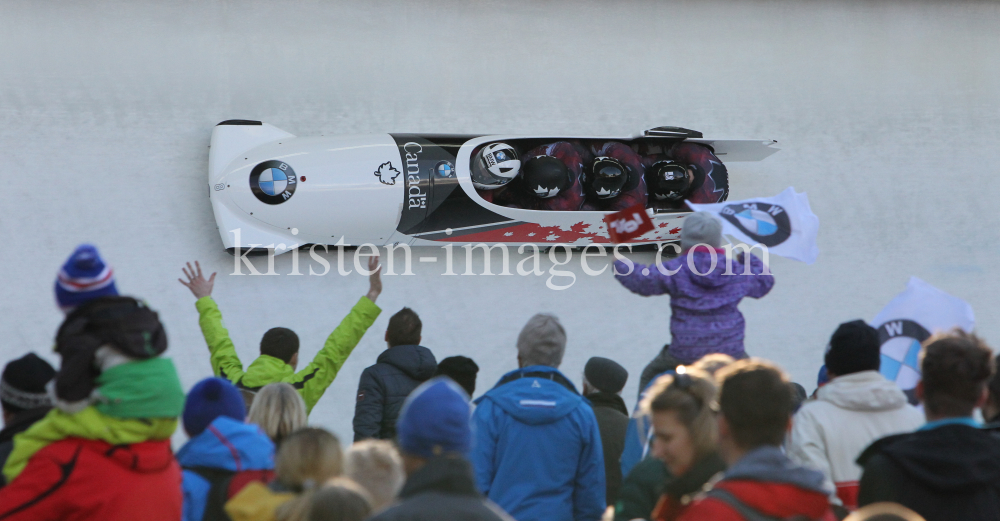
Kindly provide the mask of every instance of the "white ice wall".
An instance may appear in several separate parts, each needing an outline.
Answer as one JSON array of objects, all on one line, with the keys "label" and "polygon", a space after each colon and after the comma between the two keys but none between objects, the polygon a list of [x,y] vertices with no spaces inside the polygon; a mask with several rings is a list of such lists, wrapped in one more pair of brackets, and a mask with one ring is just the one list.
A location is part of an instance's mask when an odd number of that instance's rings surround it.
[{"label": "white ice wall", "polygon": [[[184,261],[198,259],[212,270],[229,273],[234,259],[223,252],[206,195],[207,148],[212,125],[228,118],[262,119],[298,135],[358,132],[532,132],[622,134],[666,123],[700,129],[710,136],[778,139],[783,151],[759,164],[731,164],[732,198],[775,194],[790,185],[808,192],[821,222],[820,259],[813,267],[781,259],[772,262],[778,285],[765,299],[745,302],[748,352],[777,360],[810,390],[829,335],[841,320],[872,317],[914,274],[972,303],[986,339],[999,344],[997,166],[1000,161],[1000,7],[990,2],[925,2],[395,1],[364,3],[316,1],[28,1],[2,0],[0,12],[0,263],[4,273],[0,303],[0,361],[34,350],[48,352],[60,318],[51,291],[56,270],[77,243],[95,242],[116,269],[120,290],[146,298],[162,315],[186,387],[211,373],[191,295],[176,281]],[[424,341],[440,357],[463,353],[481,363],[480,391],[515,366],[514,341],[521,325],[535,311],[555,311],[570,331],[565,373],[577,380],[588,357],[605,354],[625,364],[633,376],[624,394],[632,404],[640,369],[668,339],[668,299],[633,297],[609,277],[587,278],[577,264],[578,281],[569,291],[550,291],[542,278],[441,276],[443,265],[417,265],[415,277],[385,277],[384,311],[311,416],[349,440],[357,377],[385,347],[381,337],[390,314],[406,304],[425,320]],[[243,360],[252,361],[262,332],[278,324],[297,330],[309,358],[367,286],[356,277],[219,277],[215,293]],[[288,259],[278,258],[278,272],[289,273]]]}]

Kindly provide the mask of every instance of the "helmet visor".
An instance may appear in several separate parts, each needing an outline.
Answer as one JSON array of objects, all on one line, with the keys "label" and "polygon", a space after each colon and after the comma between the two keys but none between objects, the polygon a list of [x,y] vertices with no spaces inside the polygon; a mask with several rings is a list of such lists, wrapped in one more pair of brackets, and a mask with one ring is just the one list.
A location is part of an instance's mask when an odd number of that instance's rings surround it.
[{"label": "helmet visor", "polygon": [[483,189],[493,189],[503,186],[512,180],[513,177],[503,177],[494,175],[489,171],[484,163],[486,161],[482,158],[478,158],[474,163],[470,173],[471,178],[476,187]]},{"label": "helmet visor", "polygon": [[690,188],[690,181],[685,167],[673,161],[660,161],[651,166],[655,177],[653,184],[652,190],[658,199],[680,200],[684,198],[688,189]]}]

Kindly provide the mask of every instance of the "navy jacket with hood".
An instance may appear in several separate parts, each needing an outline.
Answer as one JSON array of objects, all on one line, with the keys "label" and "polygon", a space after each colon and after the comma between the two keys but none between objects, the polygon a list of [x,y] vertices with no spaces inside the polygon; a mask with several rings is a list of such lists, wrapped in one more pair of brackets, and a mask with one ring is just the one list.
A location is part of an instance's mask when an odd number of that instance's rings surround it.
[{"label": "navy jacket with hood", "polygon": [[360,378],[355,413],[353,421],[354,441],[373,438],[390,440],[396,437],[396,422],[404,400],[415,388],[435,374],[437,367],[437,362],[433,354],[428,348],[417,345],[396,345],[380,354],[376,364],[365,369]]},{"label": "navy jacket with hood", "polygon": [[589,404],[557,369],[544,366],[531,366],[507,373],[499,384],[480,398],[473,416],[474,442],[470,459],[474,465],[477,485],[484,494],[519,521],[597,521],[605,510],[605,477],[602,445],[596,418]]},{"label": "navy jacket with hood", "polygon": [[176,454],[176,458],[183,470],[183,521],[201,521],[205,514],[211,483],[196,472],[189,469],[198,467],[236,472],[259,470],[270,470],[274,468],[274,444],[256,424],[247,424],[225,416],[219,416],[202,433],[189,440]]},{"label": "navy jacket with hood", "polygon": [[928,521],[961,520],[965,521],[996,520],[1000,514],[1000,441],[988,432],[965,424],[946,424],[941,426],[921,429],[916,432],[889,436],[875,442],[861,454],[857,461],[864,469],[860,482],[859,506],[884,501],[897,502],[915,511]]}]

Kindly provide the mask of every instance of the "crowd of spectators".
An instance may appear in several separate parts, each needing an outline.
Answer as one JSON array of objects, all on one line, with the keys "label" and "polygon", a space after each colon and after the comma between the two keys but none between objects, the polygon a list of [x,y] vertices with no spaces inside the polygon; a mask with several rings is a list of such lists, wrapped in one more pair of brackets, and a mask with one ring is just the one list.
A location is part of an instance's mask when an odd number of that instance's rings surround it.
[{"label": "crowd of spectators", "polygon": [[[32,352],[6,363],[0,382],[4,427],[0,434],[0,521],[43,520],[421,521],[426,520],[608,521],[908,520],[994,520],[1000,518],[1000,423],[1000,379],[992,350],[975,333],[939,332],[923,343],[915,407],[901,389],[881,375],[878,332],[861,320],[841,324],[832,334],[825,354],[826,380],[809,399],[776,363],[748,356],[743,347],[743,318],[736,306],[743,297],[763,298],[775,281],[755,256],[739,260],[751,268],[751,276],[719,277],[706,266],[702,275],[683,268],[669,276],[640,267],[618,281],[641,295],[670,294],[672,340],[643,371],[639,405],[630,412],[621,396],[630,372],[611,358],[591,357],[578,384],[560,369],[570,336],[555,315],[540,313],[527,320],[509,354],[519,367],[476,396],[477,363],[464,355],[438,360],[422,342],[418,313],[406,307],[391,316],[384,337],[387,349],[361,374],[356,398],[353,444],[344,446],[333,433],[309,425],[309,414],[381,311],[375,303],[382,290],[377,257],[371,259],[369,289],[334,330],[319,353],[299,371],[299,337],[285,327],[268,330],[260,341],[260,356],[244,369],[211,295],[215,276],[205,277],[199,264],[185,266],[183,284],[191,290],[214,373],[183,392],[157,313],[135,298],[119,295],[112,271],[93,246],[79,246],[57,275],[56,298],[66,318],[56,334],[57,369]],[[699,248],[720,246],[719,223],[694,213],[681,238],[697,265]],[[175,451],[170,440],[179,423],[189,439]]]}]

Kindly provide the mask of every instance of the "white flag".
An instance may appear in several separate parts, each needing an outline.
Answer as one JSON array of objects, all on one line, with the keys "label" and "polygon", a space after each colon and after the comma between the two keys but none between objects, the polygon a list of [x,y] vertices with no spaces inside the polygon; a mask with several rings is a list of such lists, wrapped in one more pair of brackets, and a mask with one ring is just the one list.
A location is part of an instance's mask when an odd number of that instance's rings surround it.
[{"label": "white flag", "polygon": [[969,332],[973,330],[975,323],[972,307],[966,302],[943,291],[916,277],[911,277],[905,290],[894,298],[870,323],[878,330],[881,349],[881,373],[887,378],[896,382],[904,390],[912,389],[920,379],[919,356],[922,342],[934,333],[947,331],[957,327]]},{"label": "white flag", "polygon": [[816,241],[819,225],[819,219],[811,210],[806,193],[795,193],[794,188],[790,187],[777,196],[711,204],[687,203],[693,210],[708,212],[718,215],[723,223],[723,233],[733,236],[750,244],[761,244],[767,247],[770,253],[801,261],[810,264],[814,263],[819,253]]}]

